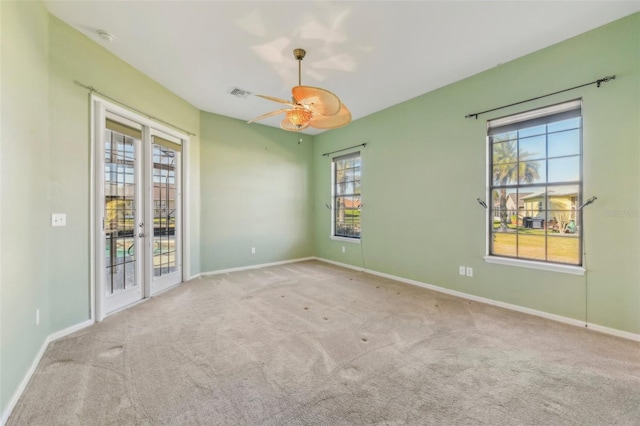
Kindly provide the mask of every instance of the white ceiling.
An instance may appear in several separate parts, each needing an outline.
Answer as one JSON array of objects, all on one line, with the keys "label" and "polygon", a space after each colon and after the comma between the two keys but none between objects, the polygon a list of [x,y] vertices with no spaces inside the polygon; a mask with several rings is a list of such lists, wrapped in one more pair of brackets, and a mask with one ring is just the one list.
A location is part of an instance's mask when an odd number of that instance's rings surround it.
[{"label": "white ceiling", "polygon": [[[297,85],[298,73],[292,50],[299,47],[308,51],[302,65],[302,84],[324,88],[337,94],[357,119],[569,38],[640,10],[640,1],[332,1],[62,1],[44,0],[48,10],[122,59],[201,110],[245,120],[279,108],[279,104],[254,96],[239,98],[228,93],[234,86],[255,93],[289,99],[291,86]],[[98,29],[112,33],[116,38],[110,44],[96,35]],[[282,115],[260,122],[278,127]],[[304,133],[315,134],[321,131],[310,129]]]}]

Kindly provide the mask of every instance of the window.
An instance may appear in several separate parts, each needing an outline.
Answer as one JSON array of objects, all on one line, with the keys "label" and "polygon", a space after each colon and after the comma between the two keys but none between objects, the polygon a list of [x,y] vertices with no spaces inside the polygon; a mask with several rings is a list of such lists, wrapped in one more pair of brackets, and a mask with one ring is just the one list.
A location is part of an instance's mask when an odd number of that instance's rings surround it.
[{"label": "window", "polygon": [[361,160],[360,153],[358,152],[333,158],[332,165],[332,191],[333,205],[332,228],[332,237],[337,237],[355,239],[360,240],[361,228],[360,216],[361,210],[361,188],[360,184],[361,174]]},{"label": "window", "polygon": [[582,198],[582,131],[581,102],[577,100],[494,120],[488,121],[490,214],[489,233],[489,255],[579,266],[582,262],[582,215],[578,207]]}]

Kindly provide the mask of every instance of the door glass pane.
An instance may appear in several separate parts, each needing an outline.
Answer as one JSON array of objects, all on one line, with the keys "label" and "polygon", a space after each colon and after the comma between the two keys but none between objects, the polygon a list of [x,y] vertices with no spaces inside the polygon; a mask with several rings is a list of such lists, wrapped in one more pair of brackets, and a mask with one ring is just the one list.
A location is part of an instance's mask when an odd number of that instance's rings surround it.
[{"label": "door glass pane", "polygon": [[136,216],[135,203],[136,182],[135,167],[135,145],[138,140],[119,132],[106,129],[104,150],[105,160],[104,192],[105,200],[104,224],[105,230],[105,249],[106,281],[105,290],[107,296],[138,285],[135,274],[135,220]]},{"label": "door glass pane", "polygon": [[176,151],[161,145],[153,144],[152,169],[153,191],[152,195],[153,213],[153,277],[161,277],[175,272],[177,268],[176,252],[177,253],[175,228],[176,224],[176,175],[177,171],[176,156]]}]

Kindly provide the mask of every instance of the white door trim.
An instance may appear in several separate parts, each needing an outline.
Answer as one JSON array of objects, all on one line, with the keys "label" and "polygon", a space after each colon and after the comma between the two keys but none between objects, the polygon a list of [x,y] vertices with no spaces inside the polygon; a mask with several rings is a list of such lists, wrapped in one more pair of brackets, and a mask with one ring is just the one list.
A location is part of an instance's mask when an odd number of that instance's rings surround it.
[{"label": "white door trim", "polygon": [[[97,291],[104,291],[96,287],[102,281],[97,274],[104,274],[97,264],[98,234],[98,227],[103,225],[97,221],[97,213],[104,197],[104,188],[99,188],[97,177],[99,173],[104,173],[104,165],[99,160],[97,145],[102,139],[103,135],[100,134],[100,123],[104,122],[106,110],[142,124],[144,128],[143,133],[145,140],[143,144],[145,150],[147,142],[146,138],[150,133],[150,129],[154,129],[179,139],[182,141],[182,162],[181,166],[182,188],[181,207],[182,211],[181,230],[182,238],[181,242],[182,250],[182,281],[188,280],[190,273],[190,239],[188,231],[190,213],[189,208],[189,193],[188,180],[189,170],[188,151],[190,138],[186,135],[176,130],[107,100],[95,94],[90,95],[90,153],[91,157],[90,172],[90,266],[90,317],[92,321],[97,322],[102,321],[107,315],[104,309],[104,300],[98,297]],[[148,297],[150,289],[145,288],[151,280],[145,280],[144,296]]]}]

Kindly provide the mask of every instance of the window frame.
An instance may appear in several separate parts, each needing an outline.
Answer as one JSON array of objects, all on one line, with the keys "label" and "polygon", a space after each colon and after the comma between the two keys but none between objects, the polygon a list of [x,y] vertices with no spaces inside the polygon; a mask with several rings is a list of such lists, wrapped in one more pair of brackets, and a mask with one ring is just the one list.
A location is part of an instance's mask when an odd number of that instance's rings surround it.
[{"label": "window frame", "polygon": [[[578,248],[579,264],[563,263],[558,261],[548,260],[548,232],[544,233],[545,243],[545,259],[534,259],[523,257],[513,256],[498,254],[493,254],[494,216],[495,208],[491,193],[500,188],[508,188],[519,194],[521,189],[533,186],[544,187],[545,221],[549,221],[550,204],[549,189],[565,185],[578,186],[577,200],[571,196],[571,204],[582,199],[583,195],[584,175],[583,177],[584,157],[583,141],[584,131],[583,108],[582,99],[575,99],[556,104],[544,106],[527,111],[489,120],[486,124],[486,193],[489,206],[486,211],[486,248],[484,262],[580,275],[584,275],[585,271],[583,254],[584,250],[584,222],[582,212],[576,204],[576,210],[571,212],[580,225],[578,237]],[[579,147],[577,156],[579,160],[579,169],[578,182],[548,182],[548,172],[546,168],[549,160],[556,157],[549,157],[548,146],[548,137],[551,133],[545,128],[545,156],[538,161],[544,161],[546,177],[542,182],[525,184],[519,181],[514,183],[499,185],[494,185],[493,167],[493,136],[501,133],[494,130],[513,126],[517,127],[523,123],[528,122],[531,126],[521,127],[525,129],[536,125],[535,120],[544,123],[551,122],[545,118],[578,110],[576,117],[580,117],[579,134]],[[520,135],[515,139],[517,150],[520,145]],[[515,208],[520,212],[519,199]],[[517,156],[517,162],[523,161]]]},{"label": "window frame", "polygon": [[[336,208],[337,210],[336,201],[336,165],[337,161],[344,160],[351,158],[359,158],[360,162],[360,178],[358,181],[361,185],[362,173],[362,151],[355,151],[353,152],[338,156],[332,158],[331,163],[331,216],[330,239],[334,240],[359,244],[361,242],[362,234],[362,226],[360,223],[360,231],[359,236],[350,236],[336,235]],[[360,198],[360,205],[362,205],[362,190],[358,195]],[[352,196],[355,196],[355,191],[354,194],[349,194]],[[348,196],[348,194],[342,194]]]}]

